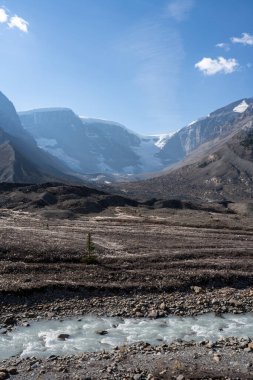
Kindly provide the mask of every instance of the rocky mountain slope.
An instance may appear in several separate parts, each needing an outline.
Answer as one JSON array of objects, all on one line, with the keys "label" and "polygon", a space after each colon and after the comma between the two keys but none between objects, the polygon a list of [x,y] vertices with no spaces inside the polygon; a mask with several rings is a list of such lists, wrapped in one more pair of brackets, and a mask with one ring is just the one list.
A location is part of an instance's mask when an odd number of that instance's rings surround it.
[{"label": "rocky mountain slope", "polygon": [[76,115],[72,110],[64,108],[53,108],[49,109],[41,109],[19,113],[21,121],[25,129],[31,133],[41,148],[60,159],[74,171],[81,174],[92,174],[101,173],[109,175],[115,174],[122,175],[129,175],[155,171],[163,169],[164,165],[162,161],[157,155],[160,151],[166,136],[141,136],[129,130],[121,124],[114,122],[96,119],[82,118]]},{"label": "rocky mountain slope", "polygon": [[[175,197],[182,199],[203,199],[211,201],[220,200],[229,200],[233,201],[253,199],[253,104],[248,102],[247,109],[244,102],[241,102],[241,108],[235,108],[243,111],[242,112],[234,111],[235,116],[229,112],[225,119],[220,118],[220,125],[215,124],[214,129],[221,132],[213,132],[218,136],[212,140],[208,140],[200,145],[178,164],[163,174],[147,180],[128,184],[121,184],[120,190],[129,195],[141,198],[146,198],[151,196],[161,198]],[[206,125],[201,121],[202,128],[198,127],[199,137],[207,129]],[[195,138],[197,133],[195,129]],[[214,130],[209,126],[210,130]]]},{"label": "rocky mountain slope", "polygon": [[13,104],[0,92],[0,182],[20,182],[39,183],[51,180],[72,181],[76,180],[72,176],[67,174],[69,170],[62,162],[39,148],[33,138],[22,126]]},{"label": "rocky mountain slope", "polygon": [[179,161],[185,158],[200,146],[208,143],[210,147],[215,147],[219,140],[231,135],[232,133],[240,130],[241,126],[240,122],[249,112],[253,103],[253,98],[249,98],[232,103],[209,114],[209,115],[191,123],[166,140],[161,150],[158,155],[167,166],[170,166]]}]

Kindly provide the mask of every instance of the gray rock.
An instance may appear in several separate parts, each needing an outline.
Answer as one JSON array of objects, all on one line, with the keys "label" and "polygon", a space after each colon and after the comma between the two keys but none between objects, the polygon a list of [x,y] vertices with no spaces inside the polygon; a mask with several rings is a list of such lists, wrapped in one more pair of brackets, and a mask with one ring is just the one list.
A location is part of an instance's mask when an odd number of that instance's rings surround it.
[{"label": "gray rock", "polygon": [[9,376],[7,372],[0,372],[0,380],[4,380],[9,378]]},{"label": "gray rock", "polygon": [[96,334],[101,335],[107,335],[108,333],[108,331],[104,330],[98,330],[97,329]]},{"label": "gray rock", "polygon": [[69,334],[65,334],[63,333],[58,335],[58,339],[63,340],[64,341],[70,337],[70,335]]},{"label": "gray rock", "polygon": [[148,317],[151,318],[157,318],[158,316],[158,311],[154,309],[153,309],[148,313]]}]

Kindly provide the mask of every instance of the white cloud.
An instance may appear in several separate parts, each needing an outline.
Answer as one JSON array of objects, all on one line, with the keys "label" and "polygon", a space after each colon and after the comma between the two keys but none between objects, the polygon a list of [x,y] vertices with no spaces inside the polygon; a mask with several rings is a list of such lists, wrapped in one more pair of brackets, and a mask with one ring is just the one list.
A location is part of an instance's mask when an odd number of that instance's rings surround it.
[{"label": "white cloud", "polygon": [[177,21],[182,21],[187,18],[190,12],[194,6],[195,2],[194,0],[173,0],[168,6],[168,12],[169,16],[173,18]]},{"label": "white cloud", "polygon": [[0,23],[6,23],[8,20],[8,15],[5,10],[4,8],[0,8]]},{"label": "white cloud", "polygon": [[216,47],[224,49],[225,51],[229,51],[230,49],[230,47],[228,43],[219,43],[215,45]]},{"label": "white cloud", "polygon": [[251,35],[247,33],[242,33],[242,37],[232,37],[231,40],[233,43],[239,43],[245,45],[253,45],[253,35]]},{"label": "white cloud", "polygon": [[199,69],[205,75],[209,76],[214,75],[218,73],[223,73],[228,74],[232,73],[237,69],[239,65],[236,59],[234,58],[226,59],[223,57],[219,57],[215,59],[204,57],[203,59],[195,64],[195,68]]},{"label": "white cloud", "polygon": [[27,21],[20,17],[16,15],[12,17],[11,18],[8,24],[8,26],[11,28],[17,28],[23,32],[27,33],[28,32],[28,28],[29,24]]}]

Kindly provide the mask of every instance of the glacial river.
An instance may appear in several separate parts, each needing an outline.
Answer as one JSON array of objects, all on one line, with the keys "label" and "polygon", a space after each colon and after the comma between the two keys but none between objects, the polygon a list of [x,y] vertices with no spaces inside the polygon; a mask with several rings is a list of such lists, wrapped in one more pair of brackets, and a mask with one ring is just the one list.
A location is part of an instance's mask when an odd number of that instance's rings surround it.
[{"label": "glacial river", "polygon": [[63,320],[43,320],[32,322],[29,327],[19,326],[12,331],[0,335],[0,360],[6,359],[12,356],[45,358],[51,355],[63,356],[85,352],[92,352],[106,350],[110,350],[117,346],[143,341],[154,345],[158,345],[164,343],[170,343],[177,339],[181,339],[187,341],[216,340],[221,337],[253,337],[253,313],[233,315],[235,314],[225,314],[221,317],[216,316],[212,313],[193,317],[184,317],[172,316],[155,320],[143,318],[140,319],[128,318],[84,316],[79,318],[71,318]]}]

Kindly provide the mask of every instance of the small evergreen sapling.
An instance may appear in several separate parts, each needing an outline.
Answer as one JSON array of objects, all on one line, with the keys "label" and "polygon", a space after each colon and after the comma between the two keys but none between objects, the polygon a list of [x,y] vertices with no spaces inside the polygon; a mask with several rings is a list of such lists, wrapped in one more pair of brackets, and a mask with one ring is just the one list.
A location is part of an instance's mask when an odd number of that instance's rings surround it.
[{"label": "small evergreen sapling", "polygon": [[88,255],[91,256],[95,249],[94,242],[93,244],[91,232],[88,232],[87,236],[86,245],[87,247]]},{"label": "small evergreen sapling", "polygon": [[95,255],[93,255],[93,253],[95,250],[95,246],[92,239],[92,235],[91,232],[89,232],[87,233],[86,244],[86,251],[88,254],[81,259],[81,262],[88,264],[97,264],[97,259]]}]

